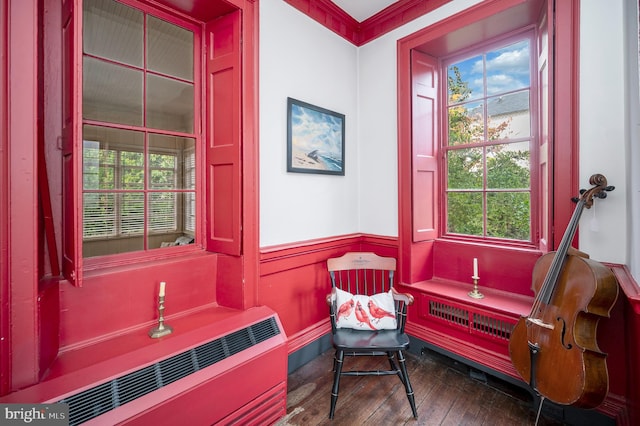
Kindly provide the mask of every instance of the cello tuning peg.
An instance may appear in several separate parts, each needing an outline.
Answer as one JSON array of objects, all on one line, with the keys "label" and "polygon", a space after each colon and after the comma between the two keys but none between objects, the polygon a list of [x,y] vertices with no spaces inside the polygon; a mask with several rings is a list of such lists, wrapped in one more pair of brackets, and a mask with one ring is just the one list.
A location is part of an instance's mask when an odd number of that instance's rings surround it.
[{"label": "cello tuning peg", "polygon": [[572,202],[576,203],[581,199],[577,197],[576,197],[572,197],[571,200]]},{"label": "cello tuning peg", "polygon": [[582,195],[583,194],[588,190],[584,189],[580,189],[579,193]]},{"label": "cello tuning peg", "polygon": [[613,191],[615,188],[616,187],[611,185],[606,187],[603,189],[606,191]]},{"label": "cello tuning peg", "polygon": [[599,192],[601,193],[597,193],[595,196],[601,199],[603,199],[607,197],[607,193],[605,192]]}]

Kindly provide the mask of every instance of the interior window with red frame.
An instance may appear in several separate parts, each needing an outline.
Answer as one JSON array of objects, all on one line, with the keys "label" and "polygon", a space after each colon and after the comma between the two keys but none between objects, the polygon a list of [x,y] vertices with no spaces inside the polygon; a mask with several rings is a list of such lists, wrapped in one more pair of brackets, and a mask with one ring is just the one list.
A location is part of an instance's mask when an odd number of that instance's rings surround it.
[{"label": "interior window with red frame", "polygon": [[126,4],[112,0],[85,0],[83,4],[82,108],[82,253],[85,258],[139,251],[144,251],[194,243],[198,235],[196,231],[196,147],[202,137],[197,132],[195,94],[199,93],[199,73],[193,62],[199,53],[196,40],[198,28],[174,18],[170,18],[133,2]]}]

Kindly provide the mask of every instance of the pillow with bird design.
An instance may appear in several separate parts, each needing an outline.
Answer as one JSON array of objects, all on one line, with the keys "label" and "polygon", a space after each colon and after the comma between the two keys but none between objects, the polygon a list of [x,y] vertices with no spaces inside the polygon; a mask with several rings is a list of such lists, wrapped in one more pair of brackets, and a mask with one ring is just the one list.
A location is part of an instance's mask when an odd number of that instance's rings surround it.
[{"label": "pillow with bird design", "polygon": [[391,291],[375,294],[370,296],[362,295],[354,295],[346,291],[336,288],[337,292],[336,317],[336,324],[338,328],[348,328],[360,330],[372,330],[397,329],[397,322],[395,314],[395,305]]}]

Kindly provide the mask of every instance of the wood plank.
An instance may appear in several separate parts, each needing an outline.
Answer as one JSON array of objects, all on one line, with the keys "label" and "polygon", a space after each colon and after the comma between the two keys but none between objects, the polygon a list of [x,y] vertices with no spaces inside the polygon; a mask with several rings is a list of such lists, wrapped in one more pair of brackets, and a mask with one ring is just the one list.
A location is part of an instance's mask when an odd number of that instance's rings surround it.
[{"label": "wood plank", "polygon": [[[407,354],[407,366],[417,405],[418,419],[413,418],[404,387],[396,376],[342,376],[334,420],[328,420],[331,390],[333,381],[333,350],[329,350],[289,375],[288,382],[287,416],[278,422],[276,426],[303,425],[376,425],[380,424],[441,425],[535,425],[535,415],[531,395],[524,390],[481,373],[472,376],[468,366],[429,351],[422,355]],[[362,370],[373,367],[387,368],[388,362],[385,357],[350,357],[345,360],[345,368]],[[538,426],[561,426],[562,422],[543,416],[539,420]]]}]

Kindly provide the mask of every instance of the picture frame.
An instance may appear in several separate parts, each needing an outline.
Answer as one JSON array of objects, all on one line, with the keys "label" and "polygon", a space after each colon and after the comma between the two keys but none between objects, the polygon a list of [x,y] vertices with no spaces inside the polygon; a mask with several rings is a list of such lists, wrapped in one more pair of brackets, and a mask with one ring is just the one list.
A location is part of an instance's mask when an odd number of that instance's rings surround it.
[{"label": "picture frame", "polygon": [[340,113],[323,108],[289,97],[287,101],[287,172],[338,175],[345,176],[345,115]]}]

